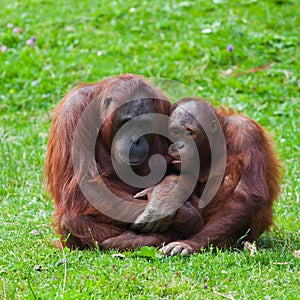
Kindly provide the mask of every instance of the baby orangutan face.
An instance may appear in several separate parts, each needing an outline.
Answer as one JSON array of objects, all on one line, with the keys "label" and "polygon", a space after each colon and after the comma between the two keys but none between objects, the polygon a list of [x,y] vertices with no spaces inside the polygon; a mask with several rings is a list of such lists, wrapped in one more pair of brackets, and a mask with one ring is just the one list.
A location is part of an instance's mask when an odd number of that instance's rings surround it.
[{"label": "baby orangutan face", "polygon": [[[170,137],[173,142],[168,149],[168,153],[173,159],[172,163],[177,171],[184,172],[191,168],[195,162],[195,158],[198,156],[202,164],[210,157],[210,150],[209,141],[206,134],[214,134],[216,127],[216,121],[214,117],[210,118],[211,112],[203,113],[203,103],[200,101],[184,101],[179,105],[175,107],[171,113],[168,129]],[[191,114],[187,111],[193,111],[197,115],[197,119]],[[186,170],[181,170],[182,164],[184,161]],[[210,109],[205,102],[206,110]],[[205,131],[202,126],[205,125]],[[201,121],[201,124],[197,121]]]}]

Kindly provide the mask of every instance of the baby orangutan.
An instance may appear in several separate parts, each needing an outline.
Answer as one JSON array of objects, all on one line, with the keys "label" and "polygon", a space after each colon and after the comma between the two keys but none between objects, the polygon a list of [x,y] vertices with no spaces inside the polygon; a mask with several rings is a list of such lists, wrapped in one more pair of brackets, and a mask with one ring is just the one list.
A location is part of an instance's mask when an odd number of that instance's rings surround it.
[{"label": "baby orangutan", "polygon": [[[201,99],[187,98],[181,100],[172,106],[169,125],[169,134],[174,143],[170,145],[168,153],[173,159],[172,163],[177,170],[184,174],[187,169],[193,167],[196,157],[200,162],[200,168],[197,185],[189,201],[199,212],[201,216],[200,221],[201,225],[199,231],[186,239],[172,242],[164,246],[161,250],[164,254],[178,254],[187,255],[212,245],[222,248],[239,247],[245,241],[257,241],[260,235],[273,224],[273,217],[272,206],[279,193],[280,164],[275,154],[269,137],[261,126],[249,118],[234,114],[232,110],[216,109]],[[153,214],[157,220],[161,207],[164,212],[166,204],[161,202],[159,197],[168,192],[168,181],[172,186],[177,178],[174,174],[170,178],[166,177],[161,183],[154,187],[136,195],[139,196],[148,193],[148,199],[149,203],[146,209],[137,219],[133,227],[144,232],[157,230],[161,228],[165,229],[161,220],[153,224]],[[215,181],[215,185],[209,185],[209,180]],[[192,144],[196,144],[196,151],[192,149]],[[217,162],[213,167],[213,159]],[[211,191],[211,198],[207,196]]]}]

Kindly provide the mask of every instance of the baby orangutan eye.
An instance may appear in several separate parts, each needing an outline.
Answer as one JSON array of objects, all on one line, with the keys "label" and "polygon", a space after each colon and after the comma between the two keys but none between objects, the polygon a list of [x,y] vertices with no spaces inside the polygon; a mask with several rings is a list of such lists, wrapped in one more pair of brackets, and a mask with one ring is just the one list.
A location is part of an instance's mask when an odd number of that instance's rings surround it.
[{"label": "baby orangutan eye", "polygon": [[185,135],[187,139],[191,139],[192,137],[192,140],[195,136],[195,134],[192,130],[188,129],[187,130],[185,134]]}]

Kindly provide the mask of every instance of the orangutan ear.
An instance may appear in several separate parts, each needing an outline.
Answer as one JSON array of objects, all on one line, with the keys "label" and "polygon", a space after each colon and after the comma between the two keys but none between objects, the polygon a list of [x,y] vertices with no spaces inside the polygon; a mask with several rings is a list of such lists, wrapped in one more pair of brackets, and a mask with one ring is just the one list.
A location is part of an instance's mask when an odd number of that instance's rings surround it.
[{"label": "orangutan ear", "polygon": [[215,133],[217,131],[218,125],[216,120],[212,120],[211,123],[211,124],[210,128],[212,133]]},{"label": "orangutan ear", "polygon": [[112,98],[109,96],[107,96],[104,100],[104,107],[106,111],[109,107],[112,101]]}]

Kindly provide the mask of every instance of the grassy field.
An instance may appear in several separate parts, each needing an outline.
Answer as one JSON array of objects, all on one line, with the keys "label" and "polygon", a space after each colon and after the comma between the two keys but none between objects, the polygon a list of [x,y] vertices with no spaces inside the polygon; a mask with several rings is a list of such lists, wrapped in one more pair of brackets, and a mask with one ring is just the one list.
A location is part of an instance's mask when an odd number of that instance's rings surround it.
[{"label": "grassy field", "polygon": [[[0,5],[0,137],[1,144],[0,211],[1,236],[0,241],[0,299],[241,299],[299,299],[300,258],[296,251],[300,249],[299,156],[300,52],[299,47],[300,5],[297,0],[243,1],[236,2],[223,0],[205,1],[107,1],[1,0]],[[43,167],[52,110],[67,91],[79,82],[95,82],[107,76],[129,72],[151,77],[163,77],[181,82],[193,89],[196,95],[204,97],[216,105],[228,105],[254,119],[267,128],[274,138],[283,166],[282,193],[274,208],[276,225],[271,232],[262,236],[258,252],[253,255],[248,251],[207,252],[187,258],[177,257],[164,258],[143,251],[127,252],[123,258],[115,256],[116,252],[56,250],[51,243],[57,238],[50,224],[54,205],[43,189]],[[228,45],[233,45],[233,51],[228,51]]]}]

